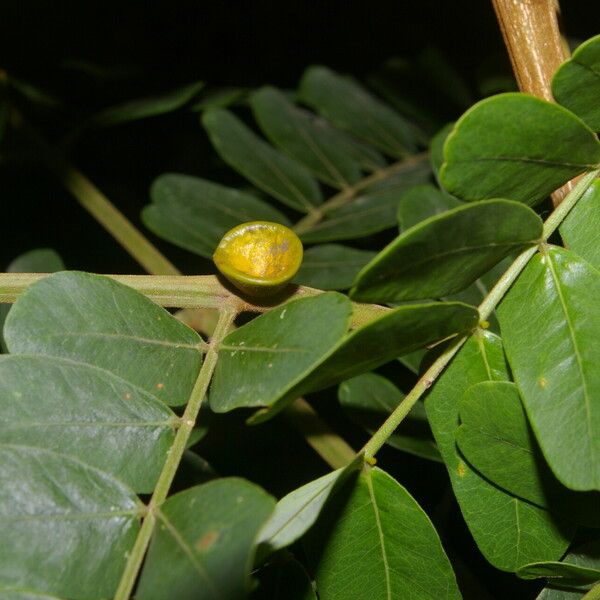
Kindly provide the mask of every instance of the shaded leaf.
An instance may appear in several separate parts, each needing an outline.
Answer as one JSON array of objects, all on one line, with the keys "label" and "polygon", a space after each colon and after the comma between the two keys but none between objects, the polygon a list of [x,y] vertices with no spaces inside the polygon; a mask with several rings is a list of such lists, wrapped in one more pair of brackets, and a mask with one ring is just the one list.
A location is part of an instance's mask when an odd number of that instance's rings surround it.
[{"label": "shaded leaf", "polygon": [[571,59],[562,64],[556,72],[552,81],[552,92],[555,99],[578,116],[596,131],[600,131],[600,104],[598,100],[600,96],[600,34],[580,45],[574,52]]},{"label": "shaded leaf", "polygon": [[223,87],[202,92],[200,100],[191,106],[190,110],[199,112],[213,108],[228,108],[235,105],[242,104],[247,99],[247,95],[250,90],[246,88]]},{"label": "shaded leaf", "polygon": [[256,535],[273,510],[275,501],[259,487],[242,479],[227,478],[217,480],[192,488],[169,497],[157,512],[158,522],[141,575],[136,597],[142,600],[173,598],[180,600],[229,599],[244,598],[249,586],[249,574],[252,564]]},{"label": "shaded leaf", "polygon": [[71,458],[42,449],[16,445],[0,445],[0,525],[2,537],[0,548],[0,584],[8,587],[30,589],[66,597],[99,599],[113,596],[126,561],[127,553],[131,550],[137,534],[142,506],[134,494],[119,481],[104,473]]},{"label": "shaded leaf", "polygon": [[[344,410],[352,419],[371,433],[377,430],[403,399],[404,395],[391,381],[375,373],[365,373],[341,383],[338,390],[338,399]],[[387,438],[386,443],[399,450],[424,458],[441,462],[441,457],[431,437],[423,403],[416,403],[398,429]]]},{"label": "shaded leaf", "polygon": [[196,333],[139,293],[106,277],[78,272],[63,272],[44,278],[26,290],[11,309],[5,324],[4,334],[7,346],[12,353],[54,356],[94,365],[107,370],[158,397],[167,404],[180,405],[187,402],[201,363],[202,341]]},{"label": "shaded leaf", "polygon": [[375,252],[357,249],[337,244],[325,244],[310,248],[304,252],[303,262],[293,281],[300,284],[326,290],[340,290],[349,288],[357,274],[376,254]]},{"label": "shaded leaf", "polygon": [[404,192],[413,186],[427,181],[430,175],[430,170],[427,164],[423,162],[418,162],[407,166],[399,172],[366,188],[358,195],[341,207],[328,210],[323,219],[301,234],[302,240],[307,243],[360,238],[390,228],[395,227],[398,204]]},{"label": "shaded leaf", "polygon": [[561,248],[549,246],[540,254],[533,257],[505,297],[497,311],[509,361],[532,427],[545,457],[557,478],[566,486],[579,491],[600,489],[600,409],[596,399],[600,396],[600,374],[595,366],[600,352],[600,314],[597,309],[600,292],[600,273],[574,254]]},{"label": "shaded leaf", "polygon": [[490,481],[513,494],[549,510],[558,513],[575,522],[594,527],[600,527],[600,517],[598,510],[600,493],[580,493],[569,490],[560,484],[544,461],[528,423],[516,385],[508,382],[483,382],[468,388],[460,402],[461,425],[458,429],[456,439],[461,452],[472,465]]},{"label": "shaded leaf", "polygon": [[337,494],[308,536],[308,553],[314,569],[316,583],[320,598],[366,598],[387,600],[391,598],[430,599],[461,598],[452,568],[445,554],[436,531],[428,517],[405,489],[383,470],[366,468],[357,479],[350,482]]},{"label": "shaded leaf", "polygon": [[316,110],[336,126],[375,146],[390,156],[401,157],[415,151],[416,146],[415,141],[416,131],[410,123],[384,103],[373,96],[356,81],[338,74],[325,67],[313,66],[306,70],[299,85],[299,96],[301,100]]},{"label": "shaded leaf", "polygon": [[430,184],[422,184],[414,187],[409,190],[400,197],[398,205],[397,215],[400,231],[407,230],[425,219],[436,216],[462,205],[461,202]]},{"label": "shaded leaf", "polygon": [[258,600],[318,600],[310,578],[303,566],[291,556],[287,556],[268,565],[258,573],[260,580],[259,589],[250,597]]},{"label": "shaded leaf", "polygon": [[202,117],[202,122],[216,150],[222,159],[259,188],[292,208],[302,212],[308,212],[322,202],[321,190],[306,168],[295,161],[280,153],[256,135],[229,111],[222,109],[212,109],[205,112]]},{"label": "shaded leaf", "polygon": [[592,131],[574,115],[560,106],[520,93],[507,93],[483,100],[467,111],[457,122],[444,147],[444,162],[439,175],[445,190],[459,198],[470,201],[494,197],[504,197],[534,205],[576,175],[592,169],[600,162],[600,144]]},{"label": "shaded leaf", "polygon": [[78,459],[113,475],[137,491],[150,493],[153,489],[175,435],[175,427],[179,418],[155,396],[103,369],[67,360],[49,357],[10,355],[0,359],[0,443],[25,445],[49,449]]},{"label": "shaded leaf", "polygon": [[338,469],[304,485],[288,494],[279,500],[273,513],[259,534],[258,542],[263,547],[258,549],[261,558],[291,544],[299,539],[313,526],[326,503],[334,492],[351,474],[362,466],[362,459],[358,458],[345,467]]},{"label": "shaded leaf", "polygon": [[95,126],[107,126],[156,116],[177,110],[192,100],[204,86],[204,82],[195,82],[163,94],[131,101],[104,109],[93,117],[92,122]]},{"label": "shaded leaf", "polygon": [[361,178],[360,165],[347,153],[344,141],[340,142],[341,133],[330,126],[325,120],[317,118],[312,114],[297,107],[282,92],[272,87],[263,87],[251,95],[250,102],[255,118],[268,139],[287,154],[305,166],[320,180],[334,187],[343,188],[353,184]]},{"label": "shaded leaf", "polygon": [[369,264],[359,274],[350,293],[352,298],[362,301],[385,301],[389,302],[442,297],[465,288],[510,253],[541,238],[543,222],[533,211],[518,203],[505,200],[490,200],[459,207],[423,221],[403,233],[393,241]]},{"label": "shaded leaf", "polygon": [[249,194],[199,178],[177,174],[163,174],[153,181],[150,193],[152,203],[144,208],[142,215],[143,222],[149,229],[161,237],[183,248],[207,258],[211,258],[223,235],[232,228],[247,221],[264,220],[289,225],[289,221],[285,215],[267,203]]},{"label": "shaded leaf", "polygon": [[560,233],[566,247],[580,256],[600,271],[600,245],[598,241],[598,231],[600,231],[600,180],[595,180],[569,213],[560,228]]},{"label": "shaded leaf", "polygon": [[490,483],[469,466],[458,453],[455,436],[459,425],[459,402],[466,390],[474,384],[485,381],[506,381],[509,377],[500,339],[489,331],[478,331],[468,339],[430,391],[425,401],[425,406],[431,428],[441,454],[446,464],[455,496],[467,525],[478,547],[488,561],[496,568],[507,571],[514,571],[524,564],[541,560],[557,560],[567,547],[574,532],[546,511],[506,493]]},{"label": "shaded leaf", "polygon": [[526,565],[518,570],[516,574],[523,579],[529,579],[548,578],[559,584],[570,585],[584,585],[595,582],[600,580],[600,570],[584,567],[563,562],[542,562]]}]

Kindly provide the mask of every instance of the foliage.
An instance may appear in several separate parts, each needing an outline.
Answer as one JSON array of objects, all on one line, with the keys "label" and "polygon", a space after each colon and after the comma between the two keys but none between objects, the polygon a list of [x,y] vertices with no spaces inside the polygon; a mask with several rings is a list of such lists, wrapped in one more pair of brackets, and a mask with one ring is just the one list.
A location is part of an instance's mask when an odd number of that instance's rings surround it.
[{"label": "foliage", "polygon": [[[56,255],[43,251],[20,258],[0,279],[0,300],[14,302],[3,327],[7,354],[0,355],[0,596],[8,598],[206,598],[279,597],[272,579],[290,581],[287,598],[459,599],[465,585],[454,550],[407,488],[388,472],[408,454],[446,466],[452,491],[476,545],[490,565],[524,579],[548,579],[540,598],[579,598],[599,582],[600,428],[600,345],[599,194],[600,143],[596,135],[600,37],[587,41],[558,72],[553,85],[559,105],[514,92],[483,99],[429,141],[422,129],[359,83],[322,66],[309,67],[294,94],[272,88],[202,96],[202,83],[102,111],[89,122],[97,128],[178,110],[191,102],[220,158],[255,187],[242,190],[185,174],[163,173],[153,182],[142,222],[156,235],[197,255],[210,258],[225,231],[248,220],[270,220],[292,227],[309,247],[294,287],[265,300],[243,297],[212,276],[109,277],[65,270]],[[217,477],[201,459],[206,423],[242,412],[249,426],[287,415],[334,469],[276,499],[258,485],[240,477]],[[369,435],[357,454],[336,434],[300,398],[307,394],[317,410],[337,393],[340,407]],[[549,217],[543,202],[553,190],[580,174],[581,180]],[[197,332],[159,305],[196,310]],[[171,493],[185,460],[196,480]],[[270,449],[272,460],[290,469],[280,448]],[[23,271],[62,271],[48,276],[18,275]],[[246,98],[251,114],[234,103]],[[386,445],[380,468],[374,456]],[[207,318],[207,309],[218,311],[216,322]]]}]

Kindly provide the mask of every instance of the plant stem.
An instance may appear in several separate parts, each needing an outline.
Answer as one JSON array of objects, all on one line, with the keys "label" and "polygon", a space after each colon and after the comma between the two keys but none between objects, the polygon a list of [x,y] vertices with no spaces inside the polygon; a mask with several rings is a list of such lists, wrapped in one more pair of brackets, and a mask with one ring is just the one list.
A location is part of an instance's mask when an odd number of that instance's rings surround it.
[{"label": "plant stem", "polygon": [[[434,383],[457,352],[470,336],[464,336],[459,338],[439,356],[383,424],[373,435],[361,450],[364,454],[367,461],[372,461],[375,455],[421,397]],[[537,246],[523,251],[515,260],[490,291],[479,307],[480,319],[485,320],[493,311],[532,257],[538,250]],[[600,171],[596,170],[584,176],[567,196],[563,202],[556,208],[546,221],[544,225],[542,243],[546,242],[549,237],[556,229],[571,209],[598,175]]]},{"label": "plant stem", "polygon": [[410,169],[416,165],[429,159],[429,153],[425,152],[414,155],[402,161],[397,162],[383,168],[379,169],[351,186],[346,188],[326,201],[319,207],[298,221],[293,228],[297,234],[304,233],[320,222],[329,211],[344,206],[354,199],[358,193],[377,182],[385,180],[402,171]]},{"label": "plant stem", "polygon": [[128,600],[136,580],[156,523],[156,516],[155,512],[165,500],[186,447],[187,441],[194,426],[218,359],[218,345],[235,319],[236,312],[225,309],[220,312],[219,319],[214,335],[210,343],[197,379],[182,417],[180,426],[168,454],[154,491],[147,508],[147,512],[123,572],[114,600]]},{"label": "plant stem", "polygon": [[354,460],[355,452],[343,439],[336,434],[325,424],[307,401],[303,398],[299,398],[285,410],[284,414],[298,431],[303,435],[308,443],[333,470],[344,467]]},{"label": "plant stem", "polygon": [[176,275],[180,274],[179,270],[135,227],[85,175],[73,166],[69,162],[59,151],[48,143],[26,122],[18,111],[11,110],[11,124],[17,129],[22,131],[39,151],[47,168],[77,200],[115,239],[145,270],[152,274],[159,275]]}]

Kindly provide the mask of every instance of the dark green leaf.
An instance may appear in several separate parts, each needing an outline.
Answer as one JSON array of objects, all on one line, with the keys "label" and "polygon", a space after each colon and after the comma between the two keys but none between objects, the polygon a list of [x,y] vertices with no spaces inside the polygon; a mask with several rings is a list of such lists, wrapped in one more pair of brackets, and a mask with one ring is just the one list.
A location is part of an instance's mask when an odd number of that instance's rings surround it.
[{"label": "dark green leaf", "polygon": [[600,63],[600,35],[597,35],[579,46],[572,55],[571,59],[562,64],[553,77],[552,86],[552,93],[557,101],[577,115],[596,131],[600,131]]},{"label": "dark green leaf", "polygon": [[415,151],[415,141],[416,131],[412,125],[388,106],[373,96],[354,80],[342,76],[322,66],[312,66],[305,72],[300,83],[299,94],[302,101],[314,108],[336,126],[375,146],[387,154],[400,158]]},{"label": "dark green leaf", "polygon": [[384,301],[389,302],[442,297],[465,288],[510,253],[523,246],[538,241],[542,233],[542,221],[534,212],[521,204],[505,200],[490,200],[459,207],[424,221],[403,233],[386,247],[375,259],[360,272],[351,291],[351,297],[361,301]]},{"label": "dark green leaf", "polygon": [[52,450],[78,459],[113,475],[137,491],[150,493],[153,489],[174,436],[178,417],[155,396],[103,369],[52,357],[10,355],[0,359],[0,444],[20,444]]},{"label": "dark green leaf", "polygon": [[344,486],[328,506],[308,537],[308,553],[313,565],[319,597],[325,600],[332,598],[369,598],[373,600],[388,600],[392,598],[418,600],[457,599],[461,597],[452,568],[445,554],[436,531],[428,517],[406,490],[383,470],[368,468],[356,479]]},{"label": "dark green leaf", "polygon": [[297,300],[268,312],[226,336],[221,346],[210,395],[210,406],[216,412],[224,412],[242,406],[268,406],[287,392],[297,381],[301,381],[310,373],[335,349],[347,330],[351,313],[351,304],[345,296],[331,292],[314,297]]},{"label": "dark green leaf", "polygon": [[[268,418],[285,407],[288,403],[298,397],[336,384],[346,379],[374,369],[383,364],[401,355],[456,334],[472,330],[477,325],[478,317],[477,309],[458,303],[428,303],[426,304],[402,306],[385,313],[380,317],[352,331],[337,343],[335,347],[316,365],[300,379],[296,381],[288,391],[264,404],[271,406],[271,410],[261,411],[253,417],[253,422],[259,422]],[[254,393],[254,399],[259,394]]]},{"label": "dark green leaf", "polygon": [[362,467],[362,459],[356,459],[346,467],[338,469],[304,485],[288,494],[277,503],[275,510],[259,534],[258,541],[263,547],[258,553],[263,557],[289,545],[299,539],[313,526],[326,503],[334,492],[353,472]]},{"label": "dark green leaf", "polygon": [[270,205],[249,194],[202,179],[181,174],[163,174],[154,181],[150,191],[152,203],[143,209],[142,218],[147,227],[161,237],[179,246],[210,259],[224,234],[235,226],[248,221],[263,220],[289,225],[287,217]]},{"label": "dark green leaf", "polygon": [[326,290],[340,290],[349,288],[357,274],[376,254],[375,252],[357,249],[337,244],[326,244],[313,247],[305,251],[302,264],[294,279],[296,283]]},{"label": "dark green leaf", "polygon": [[600,570],[574,565],[564,562],[539,562],[526,565],[518,570],[516,574],[523,579],[529,579],[548,578],[559,584],[568,585],[584,585],[600,581]]},{"label": "dark green leaf", "polygon": [[108,278],[96,275],[74,272],[65,272],[49,276],[29,288],[13,306],[6,321],[4,332],[7,345],[12,353],[54,356],[90,364],[107,370],[150,393],[170,405],[180,405],[187,402],[201,364],[202,341],[196,333],[139,293]]},{"label": "dark green leaf", "polygon": [[574,254],[561,248],[549,246],[540,254],[533,257],[499,307],[498,313],[508,358],[527,413],[545,458],[559,480],[573,490],[600,490],[600,411],[597,400],[600,394],[600,373],[596,367],[597,358],[600,354],[600,313],[597,306],[600,293],[600,273]]},{"label": "dark green leaf", "polygon": [[[404,398],[404,394],[391,382],[387,379],[374,373],[366,373],[343,382],[339,387],[338,394],[339,401],[345,411],[352,419],[371,433],[377,430],[384,421]],[[441,461],[441,457],[431,437],[423,404],[418,402],[411,410],[408,415],[397,430],[387,438],[386,443],[399,450],[430,460]]]},{"label": "dark green leaf", "polygon": [[92,123],[96,126],[103,127],[160,115],[177,110],[192,100],[204,86],[204,82],[195,82],[161,95],[135,100],[104,109],[93,118]]},{"label": "dark green leaf", "polygon": [[222,159],[262,190],[294,209],[303,212],[309,212],[322,202],[321,190],[306,168],[295,161],[280,153],[256,135],[229,111],[222,109],[212,109],[205,112],[202,117],[203,124],[208,133],[212,143]]},{"label": "dark green leaf", "polygon": [[264,87],[250,96],[250,101],[256,120],[269,140],[287,154],[305,166],[318,178],[327,184],[337,188],[345,188],[359,180],[361,176],[360,165],[347,153],[344,141],[339,140],[345,136],[333,128],[325,120],[317,118],[312,114],[297,107],[280,91],[272,87]]},{"label": "dark green leaf", "polygon": [[213,481],[181,492],[169,498],[157,511],[158,526],[150,546],[136,595],[139,600],[162,600],[169,598],[180,600],[218,600],[244,598],[249,586],[249,576],[255,548],[255,540],[260,529],[273,510],[275,501],[260,488],[242,479],[228,478]]},{"label": "dark green leaf", "polygon": [[560,233],[566,247],[578,254],[600,271],[600,245],[598,241],[598,233],[600,229],[600,180],[595,180],[567,216],[560,228]]},{"label": "dark green leaf", "polygon": [[455,437],[459,424],[459,402],[466,390],[474,384],[485,381],[508,381],[508,373],[500,339],[488,331],[479,331],[470,337],[435,384],[426,399],[425,405],[430,424],[440,452],[447,467],[454,492],[466,522],[480,550],[491,564],[502,570],[513,571],[524,564],[541,560],[557,560],[568,546],[573,531],[544,510],[512,496],[491,484],[468,465],[458,453]]},{"label": "dark green leaf", "polygon": [[203,91],[199,101],[192,105],[190,109],[198,112],[214,108],[228,108],[235,105],[243,103],[246,99],[249,90],[245,88],[240,88],[227,87],[223,88],[218,88],[207,91]]},{"label": "dark green leaf", "polygon": [[427,181],[430,175],[430,170],[427,164],[423,162],[418,162],[380,182],[371,185],[345,205],[328,211],[322,220],[300,235],[302,240],[307,243],[359,238],[390,228],[395,227],[398,204],[403,193],[413,186]]},{"label": "dark green leaf", "polygon": [[460,450],[469,462],[490,481],[513,494],[549,510],[562,514],[574,522],[595,527],[600,526],[600,515],[597,510],[600,505],[600,494],[593,492],[583,493],[570,491],[558,482],[544,461],[528,423],[516,385],[508,382],[482,382],[471,387],[466,391],[460,403],[460,417],[462,423],[457,432],[457,440]]},{"label": "dark green leaf", "polygon": [[600,144],[592,131],[574,115],[560,106],[521,93],[507,93],[481,101],[463,115],[448,138],[444,150],[445,162],[440,172],[441,182],[447,191],[461,199],[470,201],[496,197],[504,197],[534,205],[570,179],[583,172],[594,168],[600,161]]},{"label": "dark green leaf", "polygon": [[45,450],[23,446],[0,445],[0,523],[2,539],[0,546],[0,584],[7,587],[30,589],[71,598],[101,599],[113,596],[130,550],[135,540],[143,507],[135,495],[119,481],[104,473],[71,458]]},{"label": "dark green leaf", "polygon": [[400,231],[406,230],[426,219],[443,213],[447,211],[462,206],[461,202],[430,184],[422,184],[412,188],[400,197],[398,206],[397,215]]},{"label": "dark green leaf", "polygon": [[250,597],[258,600],[318,600],[310,578],[303,566],[296,560],[290,556],[286,556],[282,560],[278,560],[268,565],[258,573],[260,584],[255,595]]}]

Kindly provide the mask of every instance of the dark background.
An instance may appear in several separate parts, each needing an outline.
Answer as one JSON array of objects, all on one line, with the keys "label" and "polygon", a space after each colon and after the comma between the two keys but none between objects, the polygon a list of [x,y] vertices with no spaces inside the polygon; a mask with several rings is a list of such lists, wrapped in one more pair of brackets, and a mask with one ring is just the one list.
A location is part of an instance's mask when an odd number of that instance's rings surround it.
[{"label": "dark background", "polygon": [[[307,65],[319,63],[363,79],[387,59],[396,56],[413,59],[428,46],[437,46],[477,95],[477,77],[483,66],[493,64],[499,73],[511,72],[491,5],[487,0],[438,0],[347,2],[297,0],[230,2],[175,1],[133,2],[49,2],[45,0],[3,1],[0,19],[0,66],[11,75],[39,86],[61,99],[61,107],[52,110],[22,102],[20,109],[46,139],[56,144],[74,123],[104,106],[201,79],[211,86],[257,86],[268,83],[293,89]],[[107,273],[142,273],[141,269],[112,239],[41,167],[11,132],[0,165],[0,270],[21,253],[36,247],[52,247],[60,253],[68,268]],[[179,171],[233,184],[241,182],[217,160],[194,112],[182,112],[89,133],[69,149],[69,157],[140,228],[139,212],[147,202],[150,182],[164,171]],[[325,472],[326,467],[291,430],[274,420],[260,429],[244,427],[242,415],[217,420],[202,454],[224,475],[235,473],[252,479],[278,495]],[[379,460],[411,491],[435,521],[468,593],[467,598],[534,598],[538,585],[517,583],[514,577],[492,569],[476,551],[448,488],[444,467],[384,449]],[[575,40],[583,40],[597,33],[598,14],[590,14],[591,0],[563,1],[565,31]],[[207,262],[145,233],[186,273],[206,273],[213,267]],[[332,403],[324,402],[319,411],[357,448],[365,440],[361,432],[340,419]],[[459,114],[441,105],[450,120]],[[443,104],[445,99],[433,97],[428,101]]]}]

